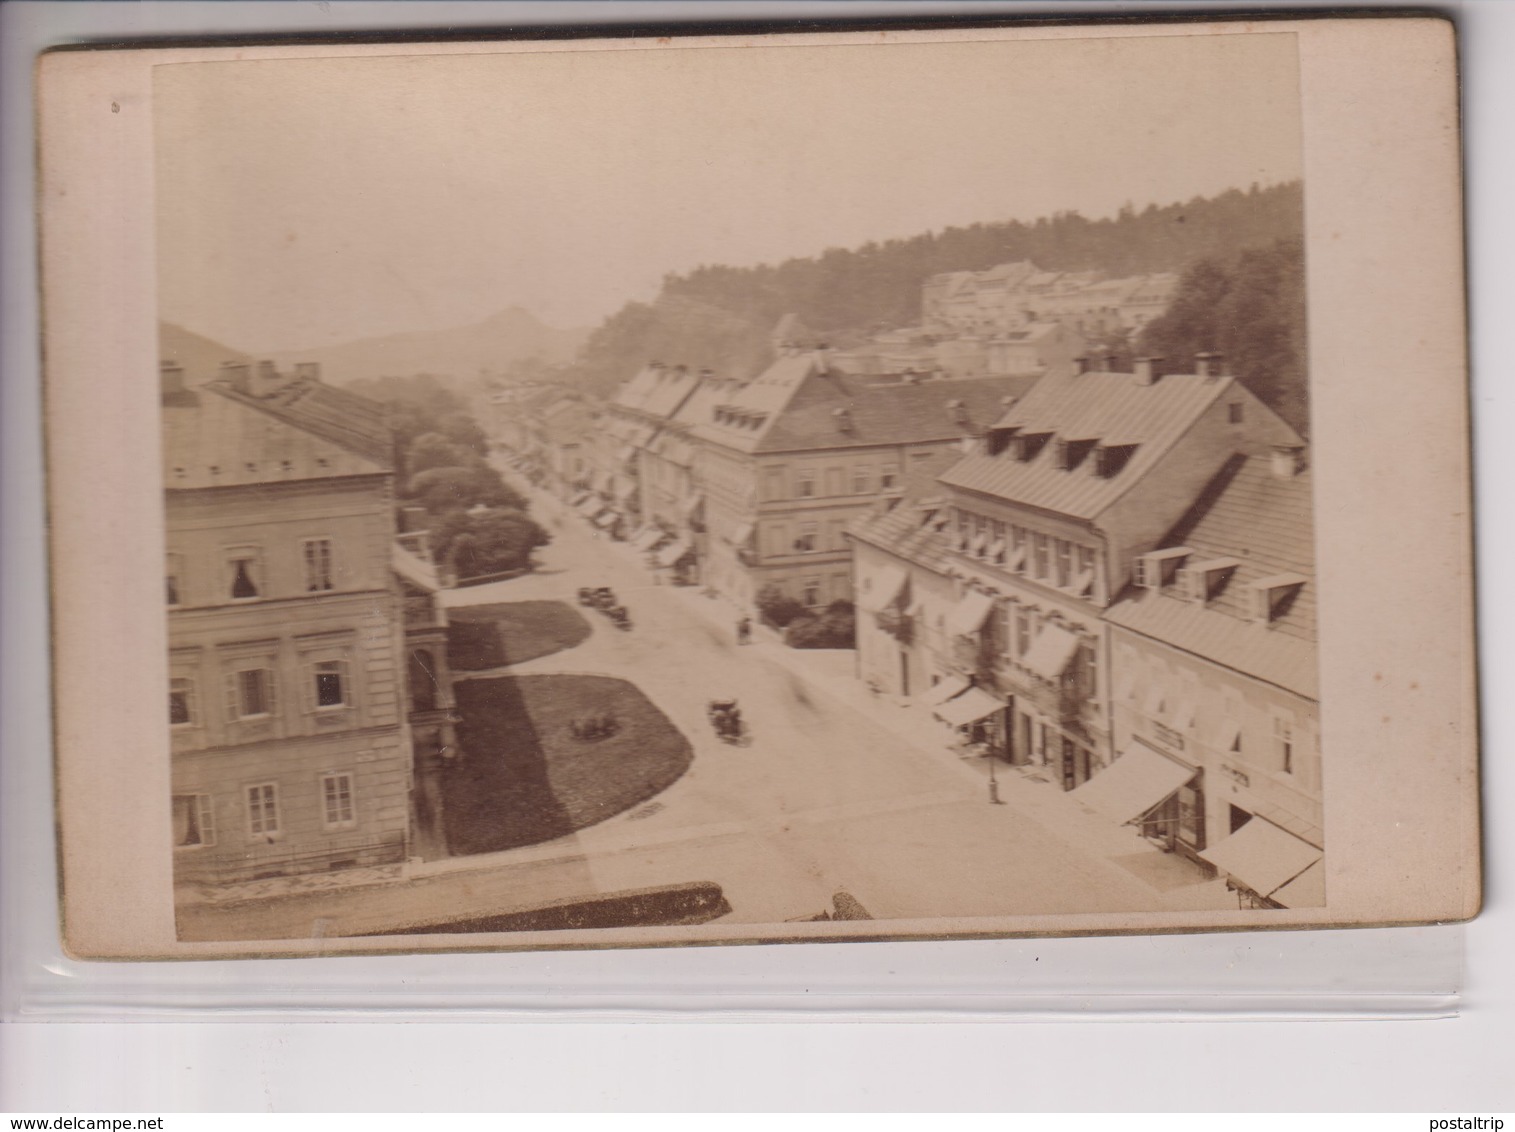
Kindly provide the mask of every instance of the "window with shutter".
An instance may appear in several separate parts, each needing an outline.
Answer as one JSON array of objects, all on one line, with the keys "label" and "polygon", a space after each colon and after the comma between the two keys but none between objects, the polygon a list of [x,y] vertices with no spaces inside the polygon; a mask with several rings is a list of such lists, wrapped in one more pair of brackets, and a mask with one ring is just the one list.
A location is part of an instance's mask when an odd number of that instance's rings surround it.
[{"label": "window with shutter", "polygon": [[181,794],[172,796],[172,814],[175,849],[206,847],[216,844],[213,802],[211,796],[206,794]]},{"label": "window with shutter", "polygon": [[277,786],[273,782],[248,786],[246,793],[249,830],[250,834],[257,836],[267,836],[277,833],[280,828],[280,817],[278,803]]}]

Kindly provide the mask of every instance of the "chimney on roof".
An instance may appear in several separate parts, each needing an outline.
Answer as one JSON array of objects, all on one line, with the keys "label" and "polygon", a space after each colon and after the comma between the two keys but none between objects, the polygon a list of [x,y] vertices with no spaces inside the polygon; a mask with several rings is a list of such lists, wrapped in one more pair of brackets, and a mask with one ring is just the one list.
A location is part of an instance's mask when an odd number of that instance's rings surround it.
[{"label": "chimney on roof", "polygon": [[1135,359],[1135,368],[1134,373],[1137,384],[1144,386],[1150,386],[1156,384],[1161,375],[1160,368],[1164,359],[1160,357],[1142,357]]},{"label": "chimney on roof", "polygon": [[228,382],[235,391],[244,394],[249,394],[251,390],[251,366],[246,362],[223,361],[220,367],[220,376]]},{"label": "chimney on roof", "polygon": [[320,383],[320,363],[306,362],[295,364],[295,376],[297,380],[315,383]]},{"label": "chimney on roof", "polygon": [[1281,479],[1291,479],[1300,474],[1305,468],[1305,450],[1302,446],[1276,445],[1272,448],[1271,461],[1271,469],[1274,476]]},{"label": "chimney on roof", "polygon": [[853,432],[854,426],[849,408],[841,407],[833,410],[832,415],[840,432],[849,434]]},{"label": "chimney on roof", "polygon": [[274,363],[268,360],[261,360],[257,364],[255,373],[250,391],[253,396],[262,397],[268,396],[277,390],[284,382]]},{"label": "chimney on roof", "polygon": [[1222,376],[1224,355],[1214,352],[1200,352],[1195,355],[1195,374],[1201,377],[1211,379]]},{"label": "chimney on roof", "polygon": [[160,391],[162,396],[166,397],[185,393],[184,371],[182,366],[171,360],[161,360],[160,365]]}]

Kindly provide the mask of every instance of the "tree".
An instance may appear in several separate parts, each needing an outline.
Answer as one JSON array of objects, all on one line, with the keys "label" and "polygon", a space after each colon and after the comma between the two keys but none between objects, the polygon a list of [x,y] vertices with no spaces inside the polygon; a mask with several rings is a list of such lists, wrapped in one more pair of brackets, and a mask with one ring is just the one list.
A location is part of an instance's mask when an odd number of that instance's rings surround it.
[{"label": "tree", "polygon": [[462,510],[479,505],[525,511],[528,503],[518,492],[508,486],[498,472],[481,462],[461,467],[434,467],[420,473],[409,482],[409,495],[433,516],[454,510]]},{"label": "tree", "polygon": [[409,445],[405,455],[406,470],[412,478],[432,468],[465,466],[469,461],[467,453],[440,433],[428,432],[418,437]]},{"label": "tree", "polygon": [[760,615],[765,621],[778,628],[784,628],[797,619],[810,615],[806,605],[784,594],[780,588],[773,584],[767,584],[761,589],[756,598],[756,605]]},{"label": "tree", "polygon": [[1308,392],[1303,241],[1281,240],[1266,246],[1244,249],[1229,261],[1201,260],[1184,273],[1170,308],[1143,330],[1137,352],[1166,358],[1179,369],[1197,352],[1220,352],[1243,385],[1303,434],[1308,431]]},{"label": "tree", "polygon": [[532,552],[550,543],[550,537],[546,531],[522,511],[508,508],[492,508],[487,510],[451,511],[441,516],[430,532],[433,556],[441,561],[450,561],[458,578],[474,577],[530,567]]},{"label": "tree", "polygon": [[489,442],[484,430],[479,426],[472,416],[465,412],[453,412],[441,417],[437,423],[437,432],[457,447],[480,458],[486,456],[489,450]]}]

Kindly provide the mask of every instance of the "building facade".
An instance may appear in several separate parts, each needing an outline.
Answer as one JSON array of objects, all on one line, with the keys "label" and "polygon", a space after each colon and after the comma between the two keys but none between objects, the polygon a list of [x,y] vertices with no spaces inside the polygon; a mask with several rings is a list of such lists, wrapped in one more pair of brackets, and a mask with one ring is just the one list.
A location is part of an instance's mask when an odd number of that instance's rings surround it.
[{"label": "building facade", "polygon": [[404,624],[391,566],[395,527],[390,440],[380,406],[322,384],[312,366],[291,379],[262,364],[224,366],[223,377],[190,390],[175,367],[164,368],[163,411],[167,544],[166,577],[171,669],[169,694],[176,876],[181,880],[220,881],[402,861],[408,855],[412,753],[406,716]]},{"label": "building facade", "polygon": [[675,419],[694,444],[693,476],[704,518],[703,581],[748,608],[767,587],[812,608],[854,598],[848,525],[882,501],[898,499],[910,469],[943,453],[961,451],[963,443],[981,433],[1032,381],[1026,378],[985,378],[959,381],[869,380],[832,367],[827,351],[788,350],[760,377],[743,385],[713,386],[705,396],[692,397]]},{"label": "building facade", "polygon": [[1323,903],[1323,831],[1310,478],[1300,449],[1281,448],[1270,456],[1252,455],[1229,462],[1187,517],[1139,562],[1132,587],[1104,614],[1111,631],[1115,683],[1112,694],[1117,771],[1093,799],[1100,808],[1165,846],[1220,869],[1244,903],[1256,906],[1317,906]]},{"label": "building facade", "polygon": [[[864,675],[895,695],[922,696],[945,721],[979,732],[991,749],[1014,763],[1043,766],[1066,789],[1075,789],[1106,768],[1117,755],[1109,703],[1112,663],[1104,612],[1130,582],[1137,559],[1157,547],[1231,459],[1300,444],[1290,428],[1206,355],[1191,374],[1164,375],[1150,358],[1133,374],[1094,371],[1082,363],[1071,373],[1048,375],[996,422],[981,444],[939,476],[937,494],[915,512],[868,519],[857,525],[859,605],[873,613],[858,624]],[[864,568],[898,542],[905,514],[921,528],[903,575]],[[941,576],[953,582],[952,608],[941,608]],[[911,605],[917,588],[939,595]]]}]

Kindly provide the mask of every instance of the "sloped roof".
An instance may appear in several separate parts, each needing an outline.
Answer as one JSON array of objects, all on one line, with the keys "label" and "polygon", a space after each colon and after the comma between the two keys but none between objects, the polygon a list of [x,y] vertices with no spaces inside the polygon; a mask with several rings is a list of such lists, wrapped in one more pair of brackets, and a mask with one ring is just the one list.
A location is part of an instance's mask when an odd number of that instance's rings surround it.
[{"label": "sloped roof", "polygon": [[[770,425],[756,446],[756,451],[771,452],[933,442],[983,434],[1005,410],[1005,399],[1024,396],[1037,379],[1033,376],[1000,376],[926,381],[914,384],[881,384],[845,374],[833,373],[811,377]],[[845,432],[839,426],[836,410],[845,410],[850,427]],[[952,406],[952,402],[961,402],[961,414]]]},{"label": "sloped roof", "polygon": [[[1314,699],[1318,696],[1313,513],[1309,472],[1281,478],[1272,472],[1268,458],[1237,456],[1219,473],[1190,510],[1162,540],[1161,547],[1188,547],[1192,552],[1189,563],[1226,558],[1239,563],[1220,593],[1204,604],[1155,590],[1132,588],[1104,615],[1113,623]],[[1253,582],[1289,573],[1306,579],[1287,610],[1269,626],[1252,618]]]},{"label": "sloped roof", "polygon": [[612,403],[621,408],[663,419],[670,417],[700,381],[701,375],[684,367],[671,367],[660,365],[649,365],[621,385]]},{"label": "sloped roof", "polygon": [[393,435],[388,423],[386,406],[369,398],[307,378],[290,381],[266,396],[255,396],[238,392],[228,381],[218,380],[203,387],[332,442],[387,467],[392,463]]},{"label": "sloped roof", "polygon": [[[387,427],[381,435],[374,430],[374,420],[382,421],[382,409],[365,398],[317,385],[332,397],[311,390],[277,401],[238,394],[222,381],[214,381],[162,408],[164,487],[169,490],[244,485],[386,473],[392,469]],[[354,409],[354,419],[346,422],[331,417],[343,404]]]},{"label": "sloped roof", "polygon": [[1234,384],[1234,378],[1169,375],[1150,385],[1141,385],[1132,374],[1103,372],[1084,373],[1054,372],[1043,376],[993,427],[1028,434],[1051,434],[1056,438],[1096,441],[1110,446],[1135,446],[1123,468],[1107,478],[1095,475],[1090,459],[1069,471],[1059,466],[1055,444],[1049,441],[1031,461],[1021,462],[1012,450],[996,455],[979,454],[966,457],[941,478],[949,485],[1080,518],[1093,519],[1139,481],[1203,413]]},{"label": "sloped roof", "polygon": [[920,501],[907,496],[888,512],[868,514],[855,520],[848,528],[848,534],[859,541],[886,551],[919,566],[939,573],[944,572],[949,559],[948,539],[928,522],[928,512],[922,509]]}]

